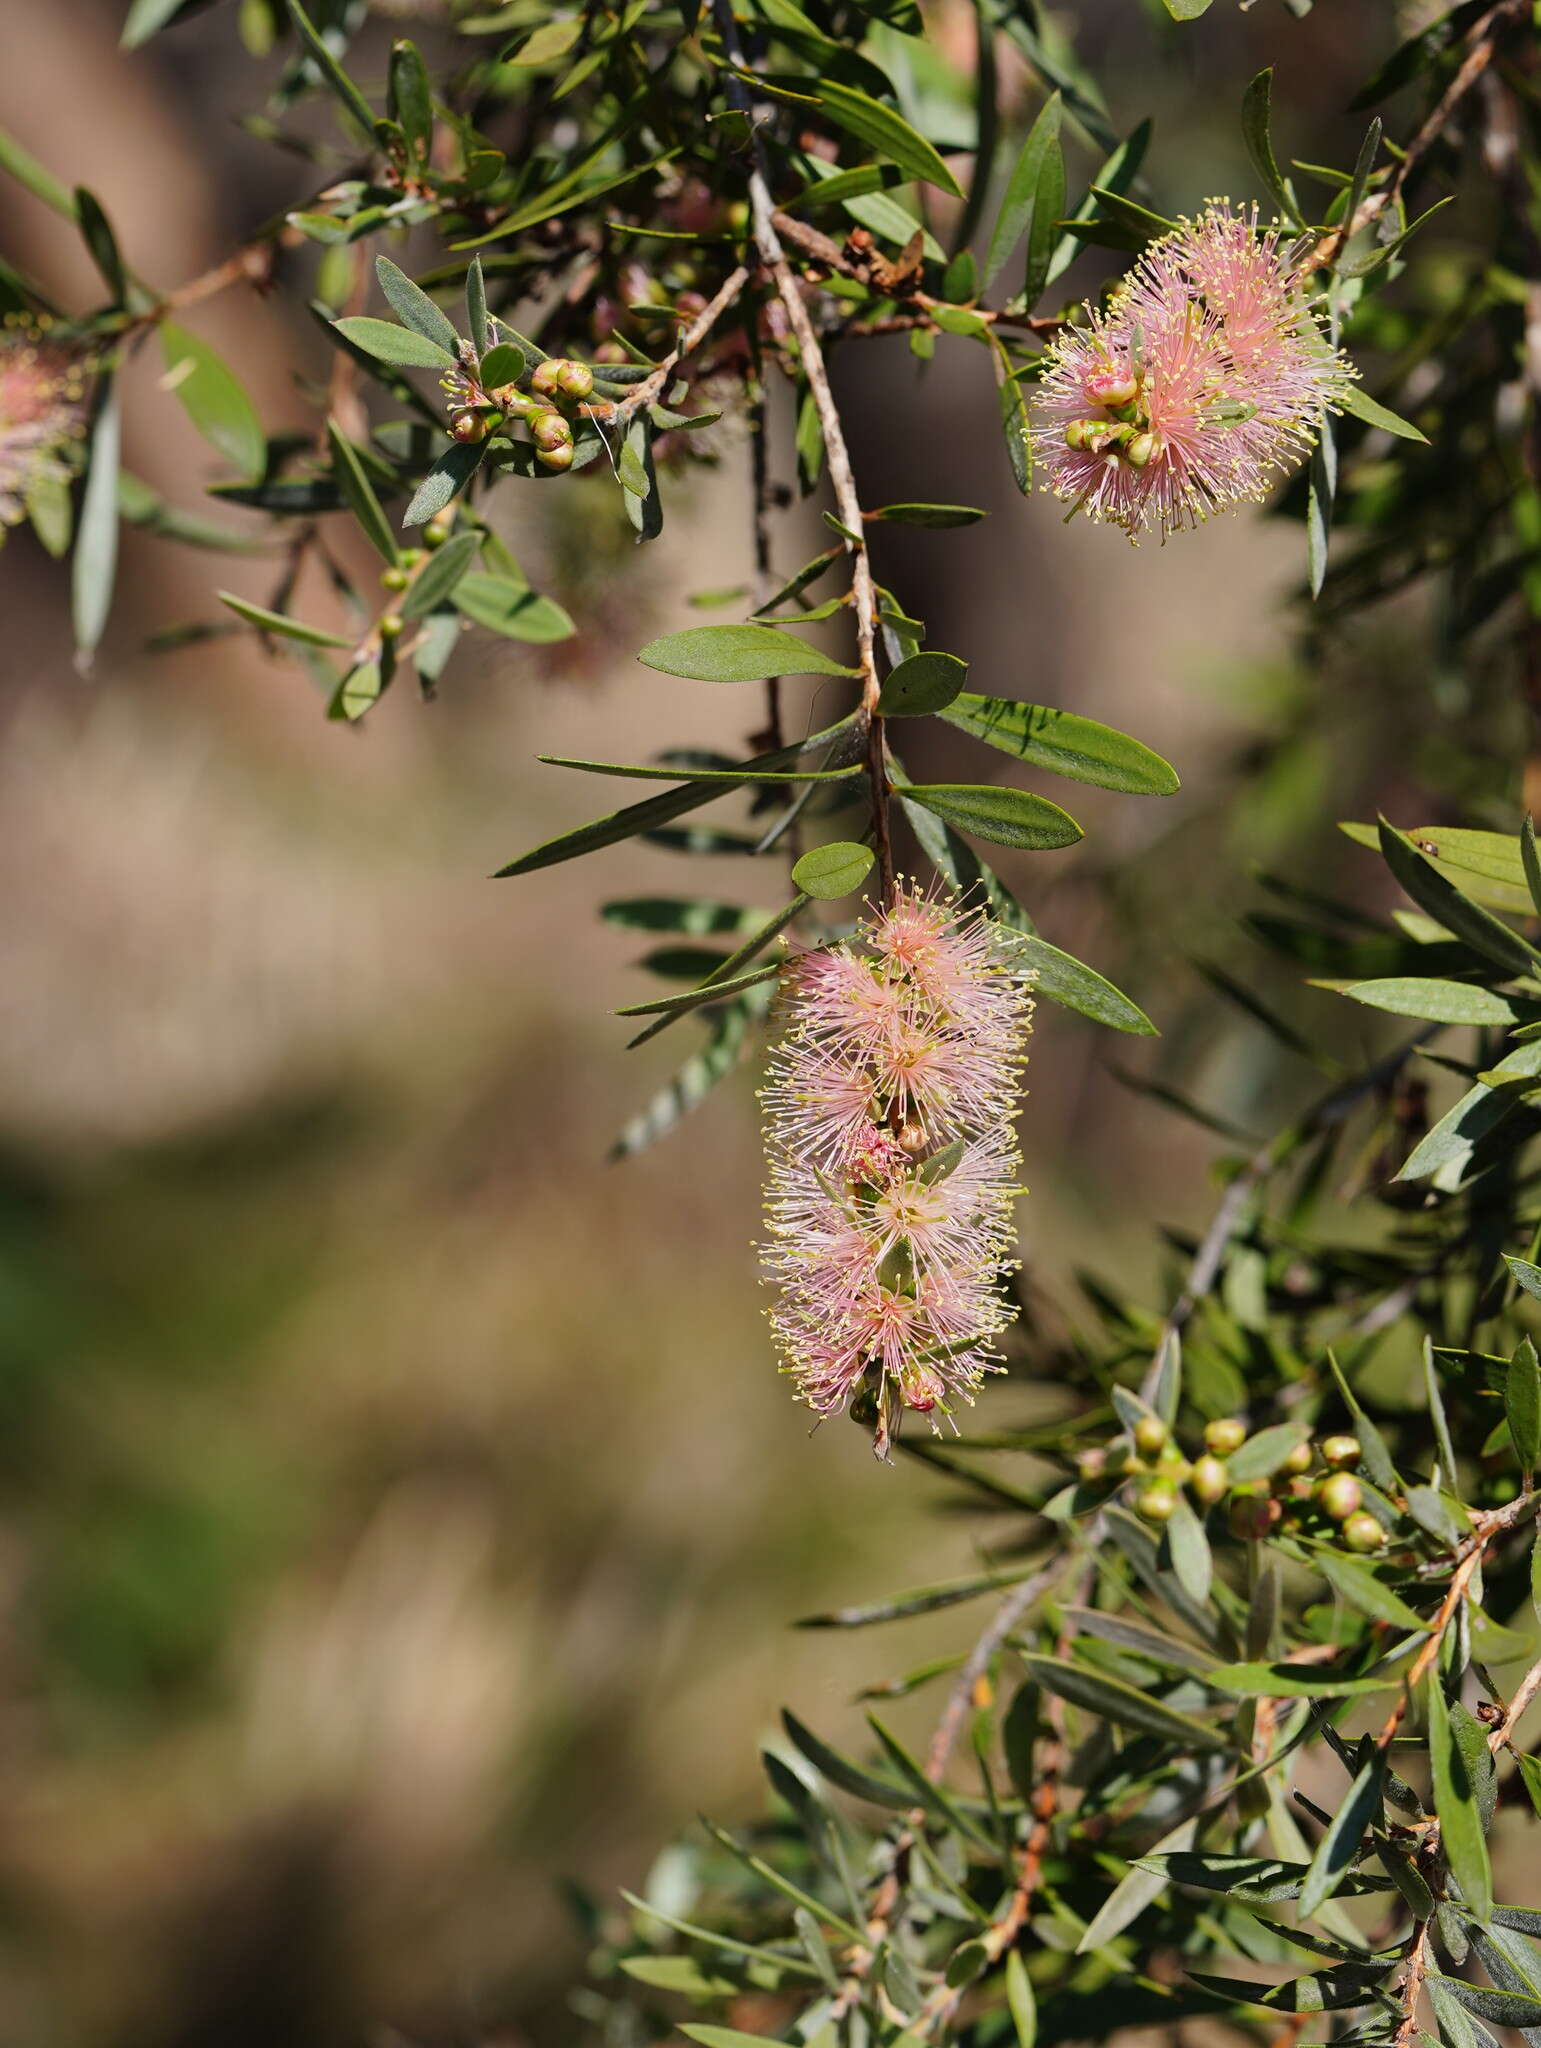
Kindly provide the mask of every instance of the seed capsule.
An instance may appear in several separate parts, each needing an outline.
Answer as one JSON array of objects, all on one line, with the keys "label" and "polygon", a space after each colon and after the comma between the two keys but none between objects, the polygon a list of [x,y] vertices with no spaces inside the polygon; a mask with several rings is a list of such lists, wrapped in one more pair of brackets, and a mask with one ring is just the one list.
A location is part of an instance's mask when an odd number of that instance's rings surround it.
[{"label": "seed capsule", "polygon": [[1345,1523],[1361,1509],[1363,1495],[1359,1482],[1352,1474],[1345,1471],[1336,1471],[1323,1478],[1317,1489],[1317,1498],[1324,1512],[1334,1521]]},{"label": "seed capsule", "polygon": [[1332,1469],[1348,1468],[1358,1464],[1362,1456],[1362,1448],[1358,1439],[1351,1434],[1336,1434],[1323,1439],[1319,1447],[1324,1462]]},{"label": "seed capsule", "polygon": [[1387,1541],[1387,1534],[1375,1516],[1367,1511],[1361,1511],[1350,1515],[1342,1526],[1343,1541],[1350,1550],[1362,1553],[1371,1553],[1383,1548]]},{"label": "seed capsule", "polygon": [[1205,1428],[1204,1437],[1206,1447],[1218,1457],[1224,1458],[1233,1455],[1245,1442],[1248,1436],[1245,1426],[1238,1418],[1222,1418],[1211,1421]]}]

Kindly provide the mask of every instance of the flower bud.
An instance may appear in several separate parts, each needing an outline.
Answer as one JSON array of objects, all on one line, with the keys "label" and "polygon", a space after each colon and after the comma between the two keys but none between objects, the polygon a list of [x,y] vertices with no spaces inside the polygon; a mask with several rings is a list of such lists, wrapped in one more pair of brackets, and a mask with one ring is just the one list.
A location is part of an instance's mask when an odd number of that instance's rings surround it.
[{"label": "flower bud", "polygon": [[1266,1535],[1280,1523],[1284,1511],[1279,1501],[1265,1494],[1239,1490],[1233,1494],[1228,1513],[1229,1526],[1234,1535],[1249,1540],[1256,1540]]},{"label": "flower bud", "polygon": [[1281,1469],[1284,1473],[1293,1475],[1309,1472],[1314,1461],[1314,1455],[1312,1447],[1308,1442],[1294,1447],[1283,1461]]},{"label": "flower bud", "polygon": [[1229,1482],[1227,1469],[1223,1462],[1212,1454],[1206,1454],[1194,1461],[1188,1481],[1197,1500],[1206,1507],[1214,1505],[1225,1496]]},{"label": "flower bud", "polygon": [[1137,435],[1128,443],[1123,452],[1126,460],[1136,469],[1142,469],[1148,465],[1158,451],[1157,435],[1147,430]]},{"label": "flower bud", "polygon": [[546,469],[555,472],[565,471],[571,467],[574,460],[574,449],[570,441],[565,444],[550,448],[537,448],[536,459]]},{"label": "flower bud", "polygon": [[1079,420],[1073,420],[1065,426],[1064,437],[1067,447],[1078,452],[1085,449],[1085,433],[1086,423]]},{"label": "flower bud", "polygon": [[1330,1519],[1344,1524],[1357,1514],[1362,1505],[1363,1495],[1359,1482],[1352,1474],[1345,1471],[1336,1471],[1321,1480],[1317,1488],[1317,1498],[1323,1510]]},{"label": "flower bud", "polygon": [[1104,1447],[1095,1446],[1080,1450],[1076,1458],[1077,1469],[1082,1480],[1089,1483],[1100,1480],[1105,1477],[1107,1462],[1107,1452]]},{"label": "flower bud", "polygon": [[399,592],[407,588],[410,578],[405,568],[393,565],[384,570],[380,578],[381,586],[388,591]]},{"label": "flower bud", "polygon": [[1293,1474],[1286,1478],[1283,1489],[1284,1498],[1293,1501],[1305,1501],[1314,1497],[1316,1489],[1309,1475]]},{"label": "flower bud", "polygon": [[1383,1548],[1387,1540],[1386,1533],[1375,1516],[1367,1511],[1360,1511],[1350,1515],[1342,1526],[1343,1541],[1350,1550],[1362,1553],[1371,1553]]},{"label": "flower bud", "polygon": [[1240,1449],[1247,1439],[1247,1432],[1244,1424],[1238,1418],[1221,1418],[1210,1422],[1205,1428],[1204,1439],[1207,1449],[1222,1458],[1230,1456]]},{"label": "flower bud", "polygon": [[1362,1448],[1358,1439],[1351,1434],[1336,1434],[1323,1439],[1319,1446],[1320,1453],[1325,1463],[1332,1469],[1348,1468],[1358,1464],[1362,1456]]},{"label": "flower bud", "polygon": [[1121,1464],[1120,1469],[1124,1476],[1132,1478],[1146,1473],[1148,1469],[1144,1460],[1132,1452],[1125,1456]]},{"label": "flower bud", "polygon": [[459,412],[452,420],[450,430],[453,438],[460,444],[474,444],[487,438],[492,429],[491,416],[472,410]]},{"label": "flower bud", "polygon": [[400,550],[400,566],[405,569],[410,570],[418,566],[424,558],[424,550],[419,547],[411,547]]},{"label": "flower bud", "polygon": [[379,633],[383,641],[392,641],[400,637],[405,627],[405,620],[399,612],[388,612],[381,617],[378,623]]},{"label": "flower bud", "polygon": [[532,409],[531,400],[512,383],[495,388],[488,394],[495,404],[506,413],[511,413],[518,417],[527,416]]},{"label": "flower bud", "polygon": [[449,521],[436,516],[423,527],[423,539],[428,549],[433,550],[442,546],[449,536],[451,528]]},{"label": "flower bud", "polygon": [[1137,396],[1140,387],[1137,378],[1127,372],[1111,372],[1090,377],[1085,384],[1086,395],[1094,402],[1111,408],[1126,405]]},{"label": "flower bud", "polygon": [[558,390],[569,399],[577,402],[591,397],[594,387],[593,371],[586,365],[572,360],[563,360],[558,366],[556,381]]},{"label": "flower bud", "polygon": [[531,437],[537,449],[550,452],[564,447],[570,451],[572,446],[572,431],[567,421],[554,411],[546,411],[532,415],[529,421]]},{"label": "flower bud", "polygon": [[1164,1523],[1170,1519],[1177,1505],[1177,1491],[1171,1480],[1158,1476],[1152,1478],[1136,1495],[1134,1503],[1136,1512],[1144,1519],[1153,1523]]},{"label": "flower bud", "polygon": [[905,1123],[897,1134],[897,1142],[907,1156],[916,1159],[923,1157],[928,1148],[929,1141],[923,1126],[912,1120]]},{"label": "flower bud", "polygon": [[1167,1445],[1169,1434],[1168,1425],[1156,1415],[1142,1415],[1135,1423],[1132,1434],[1135,1448],[1143,1457],[1156,1457]]}]

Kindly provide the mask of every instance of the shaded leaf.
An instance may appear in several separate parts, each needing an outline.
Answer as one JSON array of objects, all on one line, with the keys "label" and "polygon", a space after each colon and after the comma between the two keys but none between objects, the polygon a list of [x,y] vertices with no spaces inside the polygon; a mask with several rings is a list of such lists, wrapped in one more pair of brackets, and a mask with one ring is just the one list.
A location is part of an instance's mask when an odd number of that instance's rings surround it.
[{"label": "shaded leaf", "polygon": [[1072,844],[1083,836],[1080,826],[1058,806],[1041,797],[1000,785],[937,784],[908,786],[906,800],[920,805],[957,829],[1021,850],[1048,850]]},{"label": "shaded leaf", "polygon": [[967,663],[952,655],[939,652],[925,652],[912,655],[898,664],[883,681],[878,709],[882,716],[919,716],[943,712],[958,696],[968,672]]},{"label": "shaded leaf", "polygon": [[1107,788],[1135,794],[1169,794],[1179,787],[1179,778],[1168,763],[1138,740],[1090,719],[1056,709],[967,692],[941,713],[947,722],[1007,754],[1062,775]]},{"label": "shaded leaf", "polygon": [[1136,1729],[1179,1745],[1185,1750],[1226,1750],[1232,1746],[1226,1734],[1119,1679],[1079,1664],[1036,1653],[1024,1653],[1022,1660],[1029,1674],[1049,1691],[1098,1718]]},{"label": "shaded leaf", "polygon": [[772,626],[747,624],[689,628],[654,640],[638,651],[637,660],[662,673],[693,679],[715,681],[750,681],[795,674],[855,675],[857,671],[839,663],[798,636]]}]

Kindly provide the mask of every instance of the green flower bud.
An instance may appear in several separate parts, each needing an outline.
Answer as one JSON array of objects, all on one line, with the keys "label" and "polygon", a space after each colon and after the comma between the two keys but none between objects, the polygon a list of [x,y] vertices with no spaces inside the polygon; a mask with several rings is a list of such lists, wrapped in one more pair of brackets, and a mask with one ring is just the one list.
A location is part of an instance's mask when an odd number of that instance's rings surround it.
[{"label": "green flower bud", "polygon": [[1081,1450],[1076,1457],[1077,1471],[1084,1482],[1095,1482],[1105,1477],[1107,1462],[1107,1450],[1101,1446],[1094,1446]]},{"label": "green flower bud", "polygon": [[1229,1483],[1228,1471],[1224,1463],[1212,1454],[1205,1454],[1194,1462],[1189,1477],[1189,1484],[1196,1498],[1206,1507],[1214,1505],[1225,1496]]},{"label": "green flower bud", "polygon": [[593,371],[586,365],[572,360],[564,360],[558,365],[557,384],[558,390],[570,400],[581,401],[591,397],[594,387]]},{"label": "green flower bud", "polygon": [[1384,1547],[1387,1541],[1386,1533],[1375,1516],[1367,1511],[1359,1511],[1350,1515],[1342,1525],[1342,1538],[1348,1549],[1362,1553],[1372,1553]]},{"label": "green flower bud", "polygon": [[1144,1519],[1153,1523],[1163,1523],[1170,1519],[1177,1505],[1177,1491],[1171,1480],[1158,1476],[1152,1478],[1136,1495],[1134,1503],[1136,1512]]},{"label": "green flower bud", "polygon": [[1161,1453],[1168,1443],[1169,1433],[1167,1424],[1156,1415],[1142,1415],[1135,1424],[1132,1432],[1135,1449],[1144,1456],[1153,1457]]},{"label": "green flower bud", "polygon": [[1313,1447],[1308,1443],[1298,1445],[1292,1449],[1283,1461],[1281,1469],[1287,1474],[1303,1474],[1309,1472],[1314,1461]]},{"label": "green flower bud", "polygon": [[451,529],[451,522],[441,517],[435,517],[423,527],[423,536],[426,547],[430,550],[434,550],[442,546],[449,536]]},{"label": "green flower bud", "polygon": [[536,459],[546,469],[556,472],[564,471],[570,468],[574,460],[574,450],[570,441],[565,444],[550,448],[537,448]]},{"label": "green flower bud", "polygon": [[467,410],[457,414],[451,422],[450,431],[454,439],[460,444],[474,444],[487,438],[492,429],[492,421],[489,415],[472,410]]},{"label": "green flower bud", "polygon": [[392,641],[400,637],[405,628],[405,621],[400,613],[389,612],[380,617],[378,628],[382,641]]},{"label": "green flower bud", "polygon": [[410,578],[405,568],[398,566],[389,566],[382,572],[380,579],[381,586],[388,591],[397,592],[404,590],[408,585]]},{"label": "green flower bud", "polygon": [[1205,1429],[1204,1438],[1207,1449],[1222,1458],[1233,1455],[1247,1441],[1247,1432],[1244,1424],[1238,1418],[1222,1418],[1210,1422]]},{"label": "green flower bud", "polygon": [[1332,1469],[1348,1468],[1358,1464],[1362,1456],[1362,1448],[1358,1439],[1351,1434],[1335,1434],[1322,1440],[1319,1449],[1324,1462]]},{"label": "green flower bud", "polygon": [[1271,1532],[1282,1521],[1283,1509],[1280,1502],[1265,1494],[1238,1490],[1233,1494],[1228,1513],[1229,1527],[1234,1535],[1247,1540],[1257,1540]]},{"label": "green flower bud", "polygon": [[551,451],[565,447],[570,451],[572,446],[572,431],[570,425],[557,412],[545,411],[532,416],[529,422],[531,437],[538,450]]},{"label": "green flower bud", "polygon": [[1128,443],[1123,452],[1129,463],[1137,469],[1144,469],[1158,451],[1158,440],[1154,433],[1147,431],[1137,435]]},{"label": "green flower bud", "polygon": [[1362,1505],[1363,1495],[1359,1482],[1352,1474],[1345,1471],[1336,1471],[1321,1480],[1317,1488],[1317,1498],[1323,1510],[1330,1519],[1344,1524],[1357,1514]]}]

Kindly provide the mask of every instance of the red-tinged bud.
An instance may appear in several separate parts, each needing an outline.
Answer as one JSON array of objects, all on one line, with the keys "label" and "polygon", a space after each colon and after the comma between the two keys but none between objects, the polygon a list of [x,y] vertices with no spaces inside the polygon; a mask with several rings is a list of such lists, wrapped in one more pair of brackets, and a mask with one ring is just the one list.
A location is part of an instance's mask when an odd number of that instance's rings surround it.
[{"label": "red-tinged bud", "polygon": [[1238,1418],[1222,1418],[1211,1421],[1205,1428],[1204,1437],[1206,1447],[1218,1457],[1224,1458],[1235,1454],[1247,1440],[1246,1426]]},{"label": "red-tinged bud", "polygon": [[1358,1438],[1348,1434],[1336,1434],[1323,1439],[1319,1447],[1324,1462],[1333,1470],[1350,1468],[1358,1464],[1362,1456],[1362,1448]]},{"label": "red-tinged bud", "polygon": [[471,410],[466,410],[456,415],[451,423],[450,430],[453,438],[460,444],[473,444],[486,439],[491,430],[490,416]]},{"label": "red-tinged bud", "polygon": [[555,412],[548,411],[532,415],[529,421],[530,433],[537,449],[547,453],[565,447],[570,453],[572,445],[572,431],[568,422]]},{"label": "red-tinged bud", "polygon": [[535,366],[529,377],[530,392],[538,397],[549,401],[557,395],[559,388],[557,377],[562,362],[561,358],[547,358]]},{"label": "red-tinged bud", "polygon": [[1106,1476],[1107,1454],[1105,1447],[1093,1446],[1082,1450],[1077,1454],[1076,1463],[1080,1478],[1087,1483],[1097,1482]]},{"label": "red-tinged bud", "polygon": [[1138,379],[1126,372],[1112,372],[1102,375],[1094,375],[1087,380],[1085,387],[1087,395],[1093,402],[1112,408],[1126,405],[1136,397],[1140,387]]},{"label": "red-tinged bud", "polygon": [[1283,1509],[1279,1501],[1265,1494],[1237,1492],[1233,1495],[1229,1510],[1229,1525],[1233,1534],[1247,1540],[1257,1540],[1269,1534],[1282,1521]]},{"label": "red-tinged bud", "polygon": [[1309,1472],[1314,1462],[1314,1454],[1312,1446],[1307,1442],[1293,1448],[1283,1461],[1281,1469],[1287,1474],[1301,1474]]},{"label": "red-tinged bud", "polygon": [[537,448],[536,459],[545,469],[555,472],[564,472],[573,465],[575,451],[570,441],[565,444],[550,448]]},{"label": "red-tinged bud", "polygon": [[592,395],[594,384],[593,371],[585,364],[565,359],[559,366],[557,381],[557,389],[569,399],[575,401],[585,400]]},{"label": "red-tinged bud", "polygon": [[1212,1454],[1205,1454],[1194,1462],[1189,1478],[1190,1487],[1196,1498],[1206,1507],[1215,1505],[1224,1497],[1229,1485],[1228,1471],[1224,1463]]},{"label": "red-tinged bud", "polygon": [[1344,1524],[1361,1509],[1363,1496],[1359,1482],[1350,1472],[1338,1471],[1330,1474],[1321,1481],[1317,1489],[1317,1497],[1322,1508],[1329,1518]]},{"label": "red-tinged bud", "polygon": [[1349,1516],[1342,1526],[1343,1541],[1350,1550],[1366,1554],[1375,1552],[1384,1547],[1387,1541],[1387,1534],[1375,1516],[1367,1511],[1360,1511]]}]

